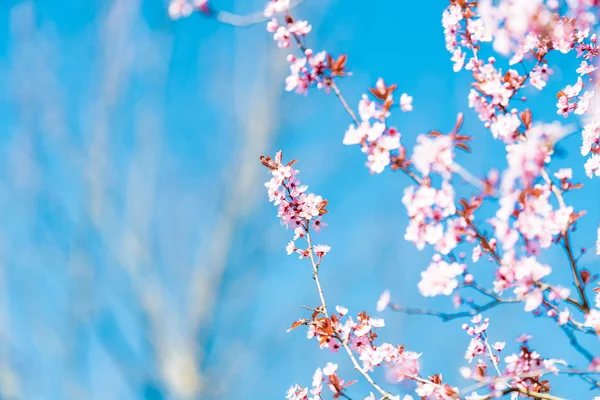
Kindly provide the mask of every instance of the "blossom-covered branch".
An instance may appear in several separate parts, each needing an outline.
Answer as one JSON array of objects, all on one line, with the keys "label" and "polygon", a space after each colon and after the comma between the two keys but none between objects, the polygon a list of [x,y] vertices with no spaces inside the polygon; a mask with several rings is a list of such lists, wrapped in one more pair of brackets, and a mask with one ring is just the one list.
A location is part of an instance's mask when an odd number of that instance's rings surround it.
[{"label": "blossom-covered branch", "polygon": [[[570,197],[585,187],[573,178],[573,168],[552,169],[557,144],[572,131],[559,121],[545,121],[534,115],[525,91],[542,92],[553,75],[549,55],[574,55],[583,59],[576,70],[577,80],[556,93],[556,114],[564,118],[590,114],[599,74],[594,59],[599,53],[596,35],[592,33],[598,26],[599,2],[588,0],[481,1],[451,0],[441,19],[447,48],[456,73],[466,69],[473,79],[467,100],[486,130],[505,148],[507,167],[502,171],[493,169],[485,173],[471,173],[456,160],[472,151],[473,135],[463,133],[464,114],[460,113],[453,128],[444,132],[435,129],[417,136],[413,150],[391,121],[393,109],[409,112],[413,109],[412,97],[405,93],[397,95],[398,84],[388,84],[381,78],[360,98],[356,111],[347,101],[337,83],[350,75],[347,56],[314,51],[306,42],[312,28],[308,21],[294,19],[290,0],[270,0],[262,16],[269,19],[266,27],[279,47],[291,50],[287,57],[291,74],[285,79],[285,90],[305,95],[316,88],[334,94],[352,121],[340,138],[343,145],[358,146],[365,155],[367,168],[375,175],[388,170],[401,170],[411,181],[402,198],[409,220],[404,237],[420,251],[429,247],[435,252],[428,267],[422,272],[418,288],[423,297],[450,296],[455,307],[467,310],[447,313],[392,304],[389,292],[384,292],[377,306],[378,312],[388,308],[410,314],[427,314],[447,320],[472,317],[471,323],[462,326],[471,339],[464,358],[477,366],[460,368],[463,377],[476,381],[488,394],[467,393],[442,382],[441,374],[424,378],[419,374],[419,355],[386,343],[377,345],[375,329],[383,327],[385,322],[362,311],[354,322],[344,307],[328,308],[319,278],[319,267],[330,246],[312,244],[310,232],[320,230],[328,203],[298,183],[292,162],[284,165],[280,155],[260,159],[274,176],[267,185],[270,200],[276,203],[283,224],[294,229],[294,238],[287,246],[287,252],[310,260],[320,300],[311,317],[298,320],[291,327],[306,326],[322,348],[343,349],[362,376],[383,399],[393,397],[373,381],[370,373],[377,367],[386,367],[393,381],[411,380],[416,383],[415,393],[422,398],[476,400],[509,396],[559,400],[545,376],[564,372],[565,361],[543,357],[531,348],[528,334],[518,338],[519,351],[500,359],[505,342],[490,343],[487,331],[489,320],[480,314],[504,303],[521,303],[524,312],[552,319],[586,361],[590,370],[600,372],[600,358],[581,344],[576,335],[597,335],[600,331],[600,299],[591,302],[588,291],[598,277],[577,264],[579,258],[571,236],[585,212],[570,205]],[[311,391],[295,384],[287,395],[291,399],[320,399],[325,379],[335,398],[348,396],[348,385],[338,375],[334,363],[316,371]],[[600,176],[600,119],[594,114],[583,126],[580,153],[588,159],[578,167],[590,178]],[[494,276],[489,289],[475,281],[476,263],[488,265]],[[574,290],[554,282],[553,269],[570,270]],[[541,253],[557,246],[563,247],[567,260],[541,261]],[[479,304],[464,294],[465,289],[474,290],[489,301]],[[459,178],[472,185],[460,194],[455,182]],[[207,15],[212,15],[206,1],[194,7]],[[598,389],[598,382],[584,374],[575,374]],[[600,227],[595,242],[596,253],[600,255]],[[491,49],[499,56],[481,57]],[[486,215],[486,210],[497,205],[494,213]],[[178,5],[188,2],[173,0]]]}]

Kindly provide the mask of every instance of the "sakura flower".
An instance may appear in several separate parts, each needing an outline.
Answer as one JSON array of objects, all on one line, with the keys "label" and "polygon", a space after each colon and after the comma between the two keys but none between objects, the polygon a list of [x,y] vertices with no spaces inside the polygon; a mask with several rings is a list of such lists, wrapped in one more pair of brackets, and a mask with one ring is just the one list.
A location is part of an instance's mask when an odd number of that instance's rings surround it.
[{"label": "sakura flower", "polygon": [[476,357],[483,354],[486,354],[487,350],[485,343],[481,338],[477,337],[473,337],[470,342],[465,353],[465,359],[470,363]]},{"label": "sakura flower", "polygon": [[447,296],[451,295],[453,291],[458,285],[458,281],[456,277],[462,274],[465,270],[465,266],[456,262],[449,264],[441,259],[439,255],[434,257],[427,270],[421,273],[421,280],[418,285],[419,290],[424,297],[431,297],[443,294]]},{"label": "sakura flower", "polygon": [[456,72],[460,71],[463,68],[466,55],[467,54],[463,53],[460,47],[459,47],[454,50],[451,60],[454,63],[453,67],[453,71]]},{"label": "sakura flower", "polygon": [[391,295],[389,291],[385,290],[381,295],[377,303],[376,309],[378,313],[386,309],[390,303],[391,299]]},{"label": "sakura flower", "polygon": [[351,145],[360,144],[367,135],[370,128],[369,122],[363,122],[357,127],[353,124],[349,126],[348,130],[347,130],[343,140],[343,144],[347,145]]},{"label": "sakura flower", "polygon": [[410,96],[409,96],[405,93],[403,93],[400,98],[400,106],[402,111],[407,112],[412,111],[413,109],[412,102],[414,97]]},{"label": "sakura flower", "polygon": [[323,379],[323,370],[322,372],[321,368],[317,368],[313,376],[312,386],[315,387],[319,386],[322,383]]},{"label": "sakura flower", "polygon": [[295,384],[289,388],[287,392],[286,399],[293,400],[306,400],[308,395],[308,389]]},{"label": "sakura flower", "polygon": [[575,85],[567,85],[562,91],[566,97],[571,98],[576,96],[579,94],[583,87],[583,82],[580,76],[578,79]]},{"label": "sakura flower", "polygon": [[276,13],[278,13],[286,11],[289,9],[289,0],[271,0],[267,5],[264,11],[265,18],[266,17],[270,17]]},{"label": "sakura flower", "polygon": [[585,113],[588,109],[591,100],[594,95],[594,91],[587,91],[580,96],[575,109],[574,113],[578,115],[581,115]]},{"label": "sakura flower", "polygon": [[432,171],[439,173],[445,176],[449,176],[453,162],[454,153],[452,139],[448,136],[443,135],[433,138],[420,134],[417,138],[417,144],[415,145],[411,159],[416,169],[424,175],[428,175]]},{"label": "sakura flower", "polygon": [[175,20],[187,17],[193,13],[194,9],[192,4],[187,0],[172,0],[168,7],[168,12],[171,19]]},{"label": "sakura flower", "polygon": [[508,143],[508,142],[512,141],[515,136],[516,131],[517,131],[521,124],[519,117],[514,113],[500,115],[491,123],[490,130],[492,134],[495,139],[499,138],[503,140]]},{"label": "sakura flower", "polygon": [[420,397],[425,398],[432,396],[437,389],[437,385],[436,385],[432,383],[426,383],[418,382],[417,389],[416,387],[415,391]]},{"label": "sakura flower", "polygon": [[312,27],[312,26],[308,24],[308,21],[297,21],[288,27],[289,32],[298,36],[305,36],[311,31]]},{"label": "sakura flower", "polygon": [[322,368],[323,375],[328,376],[330,376],[334,374],[338,367],[338,365],[330,362],[329,361],[323,369]]},{"label": "sakura flower", "polygon": [[588,159],[584,165],[586,175],[590,178],[591,178],[595,175],[596,176],[600,176],[600,155],[598,154],[594,154]]},{"label": "sakura flower", "polygon": [[366,165],[368,166],[372,173],[381,173],[390,163],[390,152],[386,150],[379,148],[375,148],[368,156]]},{"label": "sakura flower", "polygon": [[535,87],[539,90],[542,90],[546,85],[546,83],[549,79],[549,75],[552,74],[552,70],[548,68],[548,65],[544,63],[536,66],[530,73],[530,81],[531,85]]},{"label": "sakura flower", "polygon": [[600,331],[600,310],[596,309],[591,309],[585,316],[585,321],[583,325],[589,327],[593,328],[597,331]]},{"label": "sakura flower", "polygon": [[528,334],[523,333],[515,339],[516,342],[521,343],[525,343],[533,338],[534,337]]},{"label": "sakura flower", "polygon": [[330,248],[330,246],[326,245],[315,245],[313,250],[318,257],[322,257],[329,252]]},{"label": "sakura flower", "polygon": [[561,180],[566,179],[572,179],[572,169],[570,168],[561,168],[563,169],[559,169],[554,175],[556,178]]},{"label": "sakura flower", "polygon": [[581,152],[582,156],[587,156],[591,150],[599,144],[600,140],[600,118],[594,118],[588,123],[584,127],[582,134],[582,141]]},{"label": "sakura flower", "polygon": [[526,295],[525,296],[525,305],[524,309],[527,313],[536,309],[542,304],[543,300],[543,292],[539,289],[535,289],[530,293]]},{"label": "sakura flower", "polygon": [[583,60],[580,65],[580,67],[575,71],[578,73],[582,76],[586,74],[589,74],[597,69],[597,67],[591,64],[588,64],[587,61]]},{"label": "sakura flower", "polygon": [[409,351],[406,351],[394,359],[394,363],[392,364],[389,372],[391,380],[399,382],[405,379],[413,376],[417,376],[419,372],[419,362],[418,360],[421,354]]},{"label": "sakura flower", "polygon": [[286,247],[286,251],[288,255],[292,255],[291,254],[296,251],[296,249],[294,241],[290,241]]},{"label": "sakura flower", "polygon": [[497,342],[492,346],[496,351],[500,351],[503,350],[506,344],[505,342]]},{"label": "sakura flower", "polygon": [[564,311],[560,312],[558,318],[558,324],[560,325],[564,325],[569,322],[570,317],[570,313],[567,307],[566,309],[565,307]]}]

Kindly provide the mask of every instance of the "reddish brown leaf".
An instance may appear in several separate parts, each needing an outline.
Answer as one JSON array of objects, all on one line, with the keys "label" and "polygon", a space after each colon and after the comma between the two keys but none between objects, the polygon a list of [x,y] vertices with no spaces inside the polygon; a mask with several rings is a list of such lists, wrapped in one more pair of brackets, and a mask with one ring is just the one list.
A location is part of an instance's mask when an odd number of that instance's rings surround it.
[{"label": "reddish brown leaf", "polygon": [[455,146],[467,152],[471,152],[471,150],[469,146],[463,143],[457,143]]},{"label": "reddish brown leaf", "polygon": [[532,122],[532,114],[530,110],[528,109],[527,109],[520,114],[520,118],[526,128],[529,128]]},{"label": "reddish brown leaf", "polygon": [[293,330],[299,326],[303,325],[307,323],[307,320],[305,319],[300,319],[302,320],[295,321],[291,326],[286,332],[289,332]]},{"label": "reddish brown leaf", "polygon": [[459,141],[469,141],[473,139],[471,136],[463,135],[455,135],[454,138],[454,140]]}]

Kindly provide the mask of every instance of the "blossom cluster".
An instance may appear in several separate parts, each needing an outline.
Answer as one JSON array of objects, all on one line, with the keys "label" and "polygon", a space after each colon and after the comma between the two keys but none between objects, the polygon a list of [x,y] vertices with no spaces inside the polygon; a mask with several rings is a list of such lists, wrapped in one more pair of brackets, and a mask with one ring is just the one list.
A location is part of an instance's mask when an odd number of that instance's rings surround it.
[{"label": "blossom cluster", "polygon": [[[361,145],[361,151],[367,155],[367,165],[372,173],[381,173],[391,162],[392,158],[397,157],[406,152],[400,142],[401,135],[396,128],[387,124],[387,119],[390,115],[390,109],[394,103],[393,94],[396,89],[396,85],[386,86],[382,78],[379,78],[374,89],[369,90],[375,99],[371,99],[364,94],[358,105],[360,120],[350,125],[343,138],[343,145]],[[403,92],[399,103],[402,110],[407,112],[412,110],[412,98]]]},{"label": "blossom cluster", "polygon": [[[366,156],[369,172],[379,174],[388,169],[405,173],[415,183],[405,188],[402,200],[409,218],[404,237],[422,251],[428,245],[436,252],[417,285],[422,297],[451,296],[455,307],[468,309],[454,314],[401,307],[391,303],[390,291],[384,292],[377,304],[376,311],[391,310],[433,315],[446,320],[467,316],[474,317],[463,328],[470,338],[464,356],[471,366],[461,368],[462,377],[475,381],[490,394],[466,394],[457,387],[443,383],[441,374],[421,377],[420,353],[407,351],[401,346],[378,342],[377,330],[385,326],[383,319],[371,317],[365,311],[352,318],[346,308],[338,306],[335,313],[329,313],[317,270],[330,247],[312,244],[310,233],[320,229],[328,202],[301,185],[293,161],[284,165],[280,151],[275,158],[260,157],[272,176],[265,186],[282,224],[294,231],[286,251],[310,261],[322,304],[314,309],[311,317],[298,320],[291,327],[306,326],[308,339],[316,338],[320,348],[347,353],[359,373],[376,390],[366,398],[401,399],[383,390],[369,374],[382,366],[390,382],[412,381],[414,393],[422,399],[490,399],[504,396],[551,399],[551,386],[545,375],[566,370],[600,388],[600,382],[582,372],[574,373],[570,363],[543,357],[529,347],[527,334],[518,338],[518,351],[501,359],[506,342],[488,342],[489,319],[481,317],[481,312],[504,303],[520,303],[525,312],[552,320],[587,361],[589,370],[600,371],[600,358],[578,343],[577,335],[600,335],[600,284],[595,289],[596,301],[589,300],[589,290],[599,277],[578,264],[586,249],[575,250],[571,235],[585,211],[568,204],[570,193],[584,186],[574,179],[574,168],[551,169],[557,146],[572,131],[561,122],[543,123],[527,106],[529,93],[548,91],[549,81],[565,73],[549,56],[571,54],[580,59],[575,77],[556,94],[556,119],[587,117],[583,124],[580,152],[587,159],[581,168],[589,178],[600,177],[600,114],[593,109],[596,100],[598,41],[593,31],[598,28],[600,2],[593,0],[452,0],[440,19],[454,72],[467,71],[473,78],[467,101],[491,136],[506,151],[506,169],[474,175],[460,166],[460,151],[471,152],[469,141],[475,138],[459,133],[464,119],[461,113],[454,128],[448,135],[435,130],[416,136],[412,153],[405,145],[414,138],[390,124],[392,110],[396,107],[405,112],[413,110],[411,95],[396,95],[397,84],[387,85],[381,78],[360,99],[356,112],[349,106],[337,85],[338,79],[349,76],[346,54],[334,57],[326,51],[316,52],[305,44],[313,26],[292,16],[289,0],[270,0],[265,7],[266,28],[280,48],[297,50],[287,56],[290,70],[284,89],[306,95],[313,86],[334,93],[352,120],[342,139],[344,145],[358,145]],[[348,397],[347,390],[356,381],[340,378],[337,364],[330,363],[315,371],[311,387],[291,386],[286,398],[293,400],[322,399],[326,386],[335,398]],[[468,253],[473,264],[487,258],[494,266],[490,289],[479,285],[466,263]],[[206,1],[172,0],[169,12],[174,19],[199,11],[211,14]],[[554,284],[552,270],[564,262],[573,275],[572,287]],[[540,259],[543,250],[559,246],[566,254],[566,261]],[[463,290],[474,290],[490,301],[482,306],[463,296]],[[472,185],[476,191],[461,199],[456,183],[459,178]],[[489,46],[500,56],[481,57]],[[600,227],[595,240],[596,253],[600,255]]]},{"label": "blossom cluster", "polygon": [[278,207],[278,216],[286,227],[294,229],[294,237],[286,248],[288,255],[295,253],[299,254],[300,258],[308,257],[312,250],[321,259],[330,249],[328,245],[317,245],[311,248],[310,242],[308,243],[309,247],[305,249],[296,248],[295,240],[302,238],[306,239],[308,231],[311,227],[318,232],[322,225],[321,216],[327,213],[326,207],[328,202],[318,195],[308,192],[308,186],[300,184],[296,176],[299,171],[292,168],[296,160],[282,164],[282,152],[279,151],[274,160],[270,157],[261,157],[262,164],[269,168],[272,178],[264,184],[268,191],[269,201]]}]

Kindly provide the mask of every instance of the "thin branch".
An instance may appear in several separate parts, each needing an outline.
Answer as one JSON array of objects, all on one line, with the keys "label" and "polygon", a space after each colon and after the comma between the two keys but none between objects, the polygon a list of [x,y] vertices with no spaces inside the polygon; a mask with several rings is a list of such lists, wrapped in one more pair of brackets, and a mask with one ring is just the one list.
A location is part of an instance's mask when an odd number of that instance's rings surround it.
[{"label": "thin branch", "polygon": [[584,286],[581,280],[580,274],[572,250],[568,231],[566,231],[563,236],[564,238],[564,247],[567,254],[573,275],[575,285],[579,293],[581,300],[581,305],[585,313],[589,312],[589,303],[586,295]]},{"label": "thin branch", "polygon": [[568,338],[572,347],[586,358],[590,363],[594,359],[594,355],[580,344],[575,335],[574,332],[564,325],[561,326],[561,328],[565,334]]},{"label": "thin branch", "polygon": [[503,376],[499,368],[498,361],[497,363],[496,357],[493,353],[492,349],[488,341],[487,336],[484,337],[484,342],[488,351],[490,359],[496,371],[498,376],[503,382],[506,386],[510,387],[509,383],[506,380]]},{"label": "thin branch", "polygon": [[[504,390],[503,395],[517,392],[518,393],[526,395],[533,398],[545,400],[566,400],[566,399],[559,397],[551,395],[547,393],[532,392],[525,388],[517,387],[519,388],[512,388]],[[490,399],[495,397],[489,396],[484,399]]]},{"label": "thin branch", "polygon": [[411,315],[428,315],[437,317],[445,322],[461,318],[471,317],[496,306],[503,303],[515,303],[520,302],[520,300],[512,299],[495,299],[481,306],[474,306],[473,310],[453,313],[446,313],[428,309],[410,308],[404,307],[394,304],[390,304],[389,306],[392,310],[405,313]]},{"label": "thin branch", "polygon": [[476,187],[481,190],[485,190],[485,185],[483,181],[470,173],[467,169],[463,167],[459,164],[455,162],[451,166],[452,171],[461,177],[465,181]]},{"label": "thin branch", "polygon": [[554,193],[557,198],[558,201],[561,208],[565,208],[565,203],[560,188],[553,183],[546,170],[542,168],[541,173],[541,174],[545,182],[549,185],[551,189]]},{"label": "thin branch", "polygon": [[[382,389],[371,377],[365,369],[361,368],[352,351],[345,340],[336,332],[335,335],[336,339],[341,343],[348,355],[357,371],[366,379],[369,384],[383,396],[383,399],[390,399],[394,396]],[[315,260],[309,229],[308,222],[306,225],[306,240],[308,245],[309,255],[313,269],[313,277],[316,283],[320,299],[323,312],[328,319],[329,317],[327,307],[320,281],[318,273],[318,270],[320,262]]]},{"label": "thin branch", "polygon": [[337,97],[347,113],[348,113],[357,127],[361,124],[351,108],[335,83],[333,79],[329,79],[329,85],[334,92]]},{"label": "thin branch", "polygon": [[494,246],[493,247],[486,237],[486,236],[481,233],[477,227],[473,222],[469,216],[462,211],[458,211],[457,214],[464,218],[470,228],[474,230],[475,236],[479,241],[484,251],[490,253],[495,260],[500,266],[502,263],[502,259],[497,252]]}]

